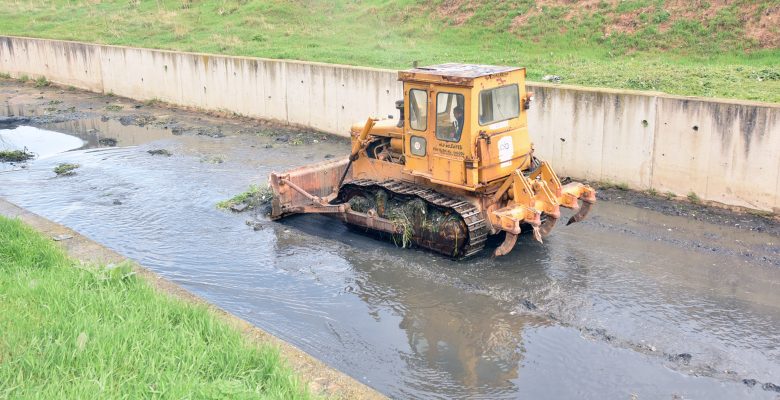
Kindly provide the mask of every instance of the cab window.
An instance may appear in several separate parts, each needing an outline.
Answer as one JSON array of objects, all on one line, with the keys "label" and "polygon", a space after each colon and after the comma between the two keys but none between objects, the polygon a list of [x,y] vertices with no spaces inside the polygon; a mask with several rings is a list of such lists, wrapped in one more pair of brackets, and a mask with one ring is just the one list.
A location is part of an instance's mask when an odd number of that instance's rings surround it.
[{"label": "cab window", "polygon": [[427,93],[425,90],[411,89],[409,97],[410,102],[409,107],[409,123],[411,128],[418,131],[423,131],[427,130]]},{"label": "cab window", "polygon": [[519,115],[520,108],[519,95],[519,90],[517,85],[508,85],[491,89],[481,91],[479,98],[479,125],[486,125],[515,118]]},{"label": "cab window", "polygon": [[455,142],[459,142],[463,131],[464,119],[464,97],[462,94],[439,92],[436,98],[436,138],[440,140]]}]

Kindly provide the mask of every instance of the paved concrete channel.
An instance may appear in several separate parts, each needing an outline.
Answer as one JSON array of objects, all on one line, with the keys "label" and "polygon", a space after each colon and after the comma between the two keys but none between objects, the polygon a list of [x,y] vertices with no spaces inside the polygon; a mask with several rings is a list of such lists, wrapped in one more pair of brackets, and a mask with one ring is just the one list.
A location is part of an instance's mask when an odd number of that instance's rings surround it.
[{"label": "paved concrete channel", "polygon": [[[0,197],[77,231],[133,259],[200,296],[274,334],[391,397],[400,398],[738,398],[778,399],[780,390],[780,300],[780,246],[777,222],[736,214],[722,220],[664,212],[664,201],[630,202],[610,191],[585,223],[557,229],[543,246],[524,236],[509,256],[491,260],[488,252],[468,262],[455,262],[427,252],[402,249],[360,234],[329,218],[302,216],[280,222],[217,210],[214,204],[267,179],[269,172],[345,154],[349,149],[346,140],[236,117],[212,116],[109,97],[55,88],[35,88],[7,81],[0,83],[0,114],[30,118],[0,129],[0,147],[25,145],[40,156],[25,164],[0,164]],[[74,176],[56,177],[52,168],[63,162],[80,164]],[[156,148],[168,150],[172,156],[150,155]]]}]

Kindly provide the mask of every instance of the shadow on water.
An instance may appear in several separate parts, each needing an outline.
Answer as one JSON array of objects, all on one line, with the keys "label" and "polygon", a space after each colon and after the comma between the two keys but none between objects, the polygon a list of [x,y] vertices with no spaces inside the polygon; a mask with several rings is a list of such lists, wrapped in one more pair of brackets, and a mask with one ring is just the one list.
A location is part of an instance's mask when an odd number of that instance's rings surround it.
[{"label": "shadow on water", "polygon": [[[631,397],[773,398],[771,392],[741,384],[739,380],[751,377],[765,383],[780,375],[778,270],[771,264],[744,255],[746,248],[754,255],[775,238],[736,232],[727,232],[635,208],[602,202],[592,220],[570,228],[559,227],[543,246],[525,235],[511,254],[495,260],[486,253],[464,263],[417,250],[403,249],[347,229],[342,223],[322,216],[297,216],[275,223],[261,218],[254,231],[244,224],[246,216],[217,211],[213,205],[255,183],[264,182],[272,169],[280,170],[347,151],[343,143],[321,143],[315,146],[268,145],[273,139],[249,135],[224,137],[176,136],[160,126],[125,126],[113,118],[57,122],[46,127],[75,135],[84,146],[30,162],[27,169],[0,174],[0,196],[82,233],[134,259],[214,303],[262,327],[387,394],[399,398],[627,398]],[[76,176],[55,179],[51,168],[62,161],[81,164]],[[153,157],[146,152],[152,148],[169,148],[173,157]],[[204,155],[222,155],[221,163],[205,162]],[[115,147],[103,145],[105,137],[116,139]],[[695,246],[704,242],[718,250]]]}]

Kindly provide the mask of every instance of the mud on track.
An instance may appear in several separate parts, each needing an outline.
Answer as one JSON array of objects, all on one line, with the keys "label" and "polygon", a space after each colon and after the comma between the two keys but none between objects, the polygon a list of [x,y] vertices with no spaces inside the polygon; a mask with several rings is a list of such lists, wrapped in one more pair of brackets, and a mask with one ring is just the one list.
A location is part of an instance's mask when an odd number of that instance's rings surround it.
[{"label": "mud on track", "polygon": [[[556,229],[543,246],[524,236],[510,255],[492,260],[488,253],[464,263],[374,240],[325,217],[301,216],[277,223],[258,216],[247,226],[248,216],[217,211],[214,204],[267,179],[268,173],[347,153],[345,140],[233,116],[212,116],[92,94],[51,88],[38,89],[5,81],[0,86],[0,114],[29,117],[23,124],[80,138],[82,147],[68,146],[22,165],[0,164],[0,196],[67,226],[135,260],[223,308],[300,347],[316,357],[394,398],[631,398],[777,398],[780,372],[780,259],[777,222],[749,215],[724,212],[722,219],[699,217],[706,211],[659,199],[607,190],[587,222]],[[74,176],[56,177],[51,169],[64,161],[81,165]],[[170,158],[147,153],[162,148],[171,153]]]}]

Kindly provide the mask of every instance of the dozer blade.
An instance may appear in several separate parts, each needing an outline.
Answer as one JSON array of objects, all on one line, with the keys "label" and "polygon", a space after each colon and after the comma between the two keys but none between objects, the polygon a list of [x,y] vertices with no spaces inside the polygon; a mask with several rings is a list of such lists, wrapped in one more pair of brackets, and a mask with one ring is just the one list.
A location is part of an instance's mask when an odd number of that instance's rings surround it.
[{"label": "dozer blade", "polygon": [[348,181],[351,173],[347,170],[348,162],[348,158],[344,158],[305,166],[281,173],[272,172],[270,176],[270,184],[273,194],[271,218],[277,219],[291,214],[309,212],[339,212],[337,207],[328,205],[329,201],[335,198],[340,180],[346,171]]}]

